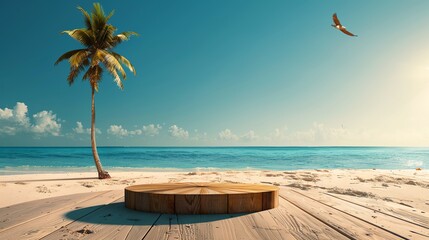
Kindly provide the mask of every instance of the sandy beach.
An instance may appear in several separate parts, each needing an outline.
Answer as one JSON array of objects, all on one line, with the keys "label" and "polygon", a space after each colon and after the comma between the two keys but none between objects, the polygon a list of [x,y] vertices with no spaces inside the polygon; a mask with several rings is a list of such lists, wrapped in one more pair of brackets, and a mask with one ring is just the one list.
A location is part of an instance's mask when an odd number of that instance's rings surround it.
[{"label": "sandy beach", "polygon": [[427,215],[429,220],[429,170],[301,170],[299,171],[236,171],[214,172],[111,172],[113,179],[98,180],[93,172],[79,173],[75,172],[71,173],[39,174],[11,175],[0,176],[0,208],[28,201],[79,193],[93,192],[124,189],[124,187],[137,184],[172,182],[217,182],[240,183],[255,183],[270,184],[282,187],[315,192],[319,194],[330,193],[360,197],[360,198],[399,203],[417,209]]}]

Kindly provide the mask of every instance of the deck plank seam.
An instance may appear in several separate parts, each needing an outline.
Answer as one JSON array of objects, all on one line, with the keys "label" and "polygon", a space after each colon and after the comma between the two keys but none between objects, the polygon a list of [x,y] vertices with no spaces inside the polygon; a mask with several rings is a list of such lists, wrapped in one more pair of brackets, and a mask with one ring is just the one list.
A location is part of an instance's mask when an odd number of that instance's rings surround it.
[{"label": "deck plank seam", "polygon": [[333,230],[348,238],[349,239],[353,240],[357,240],[356,238],[341,230],[340,230],[331,224],[327,222],[324,221],[318,217],[306,210],[300,207],[300,206],[285,198],[283,195],[279,194],[279,196],[283,199],[287,201],[304,212],[316,219],[324,224],[328,226]]},{"label": "deck plank seam", "polygon": [[[52,214],[62,210],[65,208],[69,207],[68,206],[64,206],[53,211],[51,211],[33,218],[27,220],[16,224],[14,225],[0,230],[0,233],[22,225],[27,223],[38,219]],[[104,191],[94,196],[77,202],[72,204],[78,204],[83,202],[88,201],[108,192],[112,192],[114,190],[109,190],[111,191]]]},{"label": "deck plank seam", "polygon": [[[66,227],[70,225],[87,216],[93,213],[98,210],[103,208],[114,202],[118,201],[120,199],[124,197],[119,197],[112,201],[108,202],[108,203],[101,206],[86,214],[76,219],[75,219],[67,224],[61,227]],[[62,228],[59,228],[54,231],[49,233],[39,239],[43,239],[57,231]]]},{"label": "deck plank seam", "polygon": [[411,232],[418,235],[423,236],[427,238],[429,238],[429,235],[427,235],[411,230],[409,231]]},{"label": "deck plank seam", "polygon": [[334,207],[324,203],[306,195],[301,193],[294,190],[290,190],[292,191],[321,204],[336,210],[347,215],[355,218],[366,223],[378,228],[396,236],[402,239],[408,240],[409,238],[403,236],[378,225],[356,216]]},{"label": "deck plank seam", "polygon": [[148,230],[141,240],[144,240],[149,233],[152,229],[154,226],[158,221],[163,214],[159,214],[158,218],[157,218]]},{"label": "deck plank seam", "polygon": [[414,225],[424,228],[429,230],[429,227],[427,227],[418,223],[413,222],[406,219],[401,218],[378,210],[353,202],[328,193],[324,193],[324,194],[338,199],[355,205],[371,210],[397,219]]}]

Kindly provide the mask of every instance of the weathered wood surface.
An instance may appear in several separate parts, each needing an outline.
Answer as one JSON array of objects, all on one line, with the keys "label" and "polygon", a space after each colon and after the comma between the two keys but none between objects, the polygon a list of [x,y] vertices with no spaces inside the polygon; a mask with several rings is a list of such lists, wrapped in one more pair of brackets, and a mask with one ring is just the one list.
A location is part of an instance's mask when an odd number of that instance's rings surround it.
[{"label": "weathered wood surface", "polygon": [[[394,233],[404,238],[410,238],[417,239],[423,236],[429,236],[429,228],[416,222],[411,221],[403,217],[399,217],[389,214],[387,214],[379,210],[365,207],[363,205],[356,203],[356,199],[353,201],[348,201],[341,197],[335,197],[324,194],[316,194],[313,192],[306,192],[294,191],[299,194],[304,198],[319,202],[327,207],[359,219],[372,225],[380,228],[384,228],[388,231],[391,231],[388,229],[394,229]],[[429,219],[421,217],[418,219],[429,224]],[[382,205],[390,205],[389,203],[385,203]],[[400,209],[404,206],[398,206]]]},{"label": "weathered wood surface", "polygon": [[279,188],[271,185],[253,184],[210,183],[199,183],[188,182],[184,183],[148,184],[130,186],[125,188],[125,203],[127,208],[148,212],[175,214],[218,214],[254,212],[271,209],[278,206],[278,192]]},{"label": "weathered wood surface", "polygon": [[[4,229],[2,219],[0,225],[2,229],[0,232],[0,239],[38,239],[72,222],[76,219],[78,219],[92,213],[99,208],[114,201],[121,193],[121,191],[109,191],[100,193],[94,196],[94,193],[73,195],[66,198],[64,197],[57,197],[49,201],[51,205],[44,206],[43,214],[40,214],[40,210],[37,207],[42,200],[34,201],[30,204],[35,208],[29,208],[25,215],[20,215],[19,218],[23,220],[21,223],[17,223],[13,218],[11,219],[15,224]],[[12,207],[5,212],[9,217],[14,215],[19,210],[15,207],[21,206],[21,209],[25,211],[28,203],[23,203]],[[83,199],[83,201],[78,201],[78,199]],[[70,202],[71,198],[75,201]],[[2,208],[0,212],[4,212]]]},{"label": "weathered wood surface", "polygon": [[429,219],[423,214],[419,214],[407,209],[402,205],[384,201],[378,201],[362,198],[341,195],[321,194],[314,191],[302,191],[290,188],[281,187],[278,207],[270,210],[244,214],[221,214],[199,215],[166,214],[148,213],[125,208],[123,191],[113,191],[70,195],[20,204],[0,209],[0,240],[14,239],[135,239],[182,239],[186,240],[209,239],[259,239],[275,240],[280,239],[422,239],[429,239],[428,228]]}]

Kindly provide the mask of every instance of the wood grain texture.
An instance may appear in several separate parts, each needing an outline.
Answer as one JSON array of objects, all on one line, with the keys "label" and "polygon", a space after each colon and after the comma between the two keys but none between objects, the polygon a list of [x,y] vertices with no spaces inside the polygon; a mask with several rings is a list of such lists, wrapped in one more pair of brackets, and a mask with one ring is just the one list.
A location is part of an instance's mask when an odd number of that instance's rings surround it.
[{"label": "wood grain texture", "polygon": [[[376,209],[371,209],[361,206],[350,201],[346,201],[341,198],[335,197],[328,195],[322,194],[318,194],[312,191],[305,192],[294,190],[294,191],[301,195],[321,203],[332,208],[359,219],[363,221],[369,222],[374,225],[382,229],[394,229],[394,232],[401,236],[408,238],[415,239],[426,237],[426,239],[429,239],[429,228],[422,226],[418,225],[414,223],[401,218],[390,215],[386,215],[380,211]],[[383,204],[381,200],[379,205]],[[427,217],[425,221],[429,221]]]},{"label": "wood grain texture", "polygon": [[395,202],[385,201],[381,201],[377,199],[372,199],[368,198],[364,199],[357,197],[344,195],[340,195],[328,193],[323,194],[325,195],[357,206],[363,207],[376,213],[384,214],[383,215],[401,220],[407,223],[413,224],[423,228],[429,229],[429,219],[426,213],[427,209],[412,208],[400,204]]},{"label": "wood grain texture", "polygon": [[[278,224],[279,225],[288,232],[296,239],[302,240],[313,239],[332,239],[339,240],[354,239],[345,236],[329,226],[310,215],[303,211],[298,207],[294,205],[282,198],[279,198],[279,207],[275,209],[269,210],[269,212]],[[292,238],[286,238],[289,239],[294,239]]]},{"label": "wood grain texture", "polygon": [[235,213],[254,212],[271,209],[278,206],[278,187],[269,185],[253,184],[210,183],[173,183],[136,185],[125,188],[125,206],[131,209],[149,212],[176,214],[216,214]]},{"label": "wood grain texture", "polygon": [[[110,203],[121,196],[121,191],[111,191],[99,193],[94,197],[94,193],[73,195],[66,197],[57,197],[50,200],[52,210],[43,215],[39,215],[39,211],[36,209],[27,212],[27,216],[33,216],[28,220],[0,232],[0,239],[4,240],[25,239],[40,239],[45,236],[50,234],[58,229],[62,229],[69,224],[75,221],[75,219],[79,219],[95,211],[104,206],[99,204]],[[68,199],[74,199],[75,196],[86,200],[82,201],[69,202]],[[34,206],[36,206],[43,200],[33,201]],[[71,217],[66,217],[64,214],[73,212]],[[19,204],[19,206],[24,204]]]},{"label": "wood grain texture", "polygon": [[76,194],[66,196],[56,197],[46,199],[42,200],[37,200],[23,203],[3,208],[0,208],[0,233],[7,229],[26,222],[42,217],[46,215],[60,210],[69,206],[74,206],[89,199],[93,198],[99,195],[103,194],[103,192],[98,192],[94,193]]},{"label": "wood grain texture", "polygon": [[348,214],[344,212],[326,205],[316,200],[292,190],[282,189],[280,196],[284,199],[296,206],[309,215],[315,218],[324,224],[334,229],[338,232],[347,237],[353,239],[408,239],[408,236],[403,236],[391,230],[382,227],[357,217],[353,214]]}]

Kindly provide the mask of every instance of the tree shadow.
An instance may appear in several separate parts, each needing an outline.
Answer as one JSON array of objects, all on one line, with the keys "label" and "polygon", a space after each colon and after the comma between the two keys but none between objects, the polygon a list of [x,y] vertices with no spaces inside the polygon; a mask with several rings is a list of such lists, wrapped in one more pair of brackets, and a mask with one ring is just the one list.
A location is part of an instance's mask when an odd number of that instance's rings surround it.
[{"label": "tree shadow", "polygon": [[[152,213],[132,210],[125,207],[124,201],[105,205],[99,205],[83,208],[78,208],[65,214],[65,217],[71,220],[88,223],[110,225],[137,225],[142,226],[147,225],[151,226],[156,222],[157,225],[171,225],[174,218],[181,224],[190,224],[210,222],[228,219],[243,216],[250,213],[230,214],[214,214],[192,215],[184,215]],[[160,217],[165,214],[167,216]]]}]

